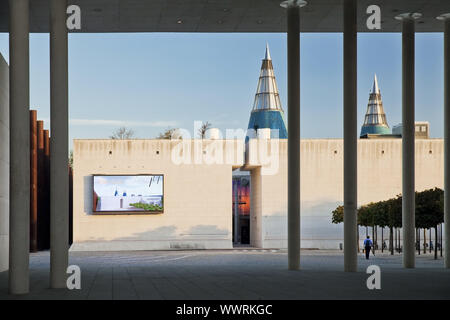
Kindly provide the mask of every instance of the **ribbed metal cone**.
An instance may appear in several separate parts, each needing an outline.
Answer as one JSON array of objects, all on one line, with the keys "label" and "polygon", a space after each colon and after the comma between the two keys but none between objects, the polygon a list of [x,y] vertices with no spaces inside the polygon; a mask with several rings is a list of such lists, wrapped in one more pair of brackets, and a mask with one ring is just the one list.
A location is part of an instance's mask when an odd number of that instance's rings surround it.
[{"label": "ribbed metal cone", "polygon": [[273,68],[272,62],[268,45],[266,45],[266,50],[264,59],[262,61],[261,70],[252,111],[249,122],[248,129],[256,131],[259,129],[271,128],[271,138],[287,139],[287,133],[283,109],[282,108],[280,99]]},{"label": "ribbed metal cone", "polygon": [[391,134],[384,110],[381,96],[376,75],[374,77],[374,81],[371,93],[370,92],[364,123],[362,127],[360,136],[363,136],[367,134]]},{"label": "ribbed metal cone", "polygon": [[262,61],[261,69],[252,112],[253,111],[264,110],[282,110],[279,94],[274,73],[272,62],[268,45],[267,44],[266,49],[265,57]]}]

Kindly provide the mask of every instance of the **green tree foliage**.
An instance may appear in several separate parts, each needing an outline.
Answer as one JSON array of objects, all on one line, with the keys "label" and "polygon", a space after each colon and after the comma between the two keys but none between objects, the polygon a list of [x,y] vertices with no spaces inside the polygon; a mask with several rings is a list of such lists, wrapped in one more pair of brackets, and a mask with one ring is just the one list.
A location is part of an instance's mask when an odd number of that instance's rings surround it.
[{"label": "green tree foliage", "polygon": [[372,226],[373,214],[373,207],[374,203],[369,203],[369,204],[361,206],[357,211],[357,217],[358,225],[367,227],[368,226]]},{"label": "green tree foliage", "polygon": [[444,192],[440,189],[436,188],[417,193],[416,194],[416,228],[430,228],[435,227],[439,224],[443,222],[443,196]]},{"label": "green tree foliage", "polygon": [[344,207],[341,205],[336,208],[336,209],[332,211],[332,223],[337,224],[342,223],[344,219],[344,210],[343,212]]},{"label": "green tree foliage", "polygon": [[158,205],[141,203],[131,203],[130,206],[132,206],[136,208],[143,209],[144,211],[155,212],[163,211],[163,207]]},{"label": "green tree foliage", "polygon": [[374,220],[374,225],[378,226],[382,228],[387,227],[390,225],[389,209],[389,205],[388,201],[381,201],[374,204],[373,213],[374,213],[374,217],[373,222]]},{"label": "green tree foliage", "polygon": [[[358,225],[363,226],[374,226],[394,228],[398,228],[402,227],[402,195],[384,201],[374,202],[360,206],[357,211],[358,219]],[[434,188],[420,192],[416,192],[416,227],[421,228],[434,228],[441,223],[443,223],[443,198],[444,191],[438,188]],[[343,206],[338,206],[332,213],[332,223],[337,224],[344,221],[344,211]]]},{"label": "green tree foliage", "polygon": [[399,195],[397,197],[387,200],[388,202],[388,210],[389,222],[388,227],[391,227],[398,228],[402,227],[402,197],[403,196]]}]

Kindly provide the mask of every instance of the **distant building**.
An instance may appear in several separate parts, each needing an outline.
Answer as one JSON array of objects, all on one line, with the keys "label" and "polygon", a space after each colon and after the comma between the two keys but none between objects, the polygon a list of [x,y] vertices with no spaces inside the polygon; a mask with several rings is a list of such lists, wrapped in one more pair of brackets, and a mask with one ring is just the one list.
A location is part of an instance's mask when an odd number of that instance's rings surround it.
[{"label": "distant building", "polygon": [[[185,139],[181,140],[156,139],[138,140],[74,140],[73,213],[73,238],[72,251],[159,250],[180,249],[231,249],[235,245],[250,245],[256,248],[270,249],[287,247],[288,211],[288,152],[287,139],[261,139],[250,139],[246,149],[242,140]],[[344,145],[342,139],[302,139],[300,143],[301,166],[301,244],[301,248],[338,249],[343,240],[343,225],[331,223],[332,210],[343,203],[342,183],[343,179],[342,161]],[[402,192],[402,139],[359,139],[357,148],[358,168],[358,206],[392,198]],[[137,175],[158,174],[164,176],[164,212],[156,213],[129,212],[125,216],[120,209],[98,215],[93,209],[93,184],[89,182],[93,175],[114,175],[119,172],[123,175]],[[443,188],[444,152],[442,139],[416,139],[415,189],[421,191],[436,187]],[[190,145],[184,151],[182,164],[173,161],[173,155],[179,152],[182,145]],[[266,152],[277,145],[278,151],[265,156]],[[233,175],[233,170],[241,168],[240,175]],[[360,239],[365,235],[365,228],[361,228]],[[213,156],[215,160],[211,162],[211,155],[217,150],[221,151]],[[124,200],[121,207],[126,208],[129,204]]]},{"label": "distant building", "polygon": [[[268,47],[267,46],[250,119],[247,142],[238,139],[224,140],[217,128],[208,129],[205,139],[95,140],[74,140],[73,213],[73,240],[71,251],[163,250],[176,249],[230,249],[234,246],[246,245],[267,249],[288,247],[288,151],[287,130]],[[342,161],[344,146],[343,139],[302,139],[300,143],[302,193],[301,198],[301,248],[338,249],[343,242],[343,226],[331,223],[332,210],[343,203],[342,183],[343,179]],[[365,118],[357,148],[358,176],[358,206],[395,197],[402,192],[402,154],[401,125],[394,127],[392,135],[386,120],[377,79],[375,75]],[[134,176],[156,174],[164,178],[165,184],[160,199],[144,198],[145,203],[161,205],[164,198],[164,210],[159,212],[131,212],[129,207],[143,200],[117,196],[99,203],[107,209],[101,214],[95,211],[96,196],[91,183],[86,183],[96,175],[114,175],[118,173]],[[415,187],[417,191],[443,186],[443,139],[416,139]],[[416,122],[416,137],[428,137],[429,126],[427,122]],[[365,237],[364,227],[359,234],[361,240]],[[126,189],[118,188],[117,195]]]},{"label": "distant building", "polygon": [[[422,139],[429,139],[429,122],[425,121],[416,121],[415,124],[415,138]],[[401,123],[393,127],[392,132],[394,134],[400,137],[402,136],[402,125]]]},{"label": "distant building", "polygon": [[[391,132],[388,125],[383,105],[376,75],[374,77],[373,87],[369,97],[364,123],[361,129],[360,138],[373,139],[383,139],[402,138],[402,124],[399,124],[393,127]],[[415,138],[420,139],[429,139],[429,122],[423,121],[415,122]]]},{"label": "distant building", "polygon": [[383,104],[380,92],[376,75],[374,77],[373,87],[369,97],[364,123],[361,129],[360,138],[368,138],[368,135],[390,135],[391,131],[387,122],[386,115],[384,111]]},{"label": "distant building", "polygon": [[268,135],[266,131],[270,131],[270,138],[287,139],[287,132],[284,113],[282,108],[279,94],[273,68],[272,62],[268,45],[266,47],[265,57],[262,61],[262,65],[253,107],[248,126],[247,140],[255,137],[259,134],[258,130],[264,129],[264,133]]}]

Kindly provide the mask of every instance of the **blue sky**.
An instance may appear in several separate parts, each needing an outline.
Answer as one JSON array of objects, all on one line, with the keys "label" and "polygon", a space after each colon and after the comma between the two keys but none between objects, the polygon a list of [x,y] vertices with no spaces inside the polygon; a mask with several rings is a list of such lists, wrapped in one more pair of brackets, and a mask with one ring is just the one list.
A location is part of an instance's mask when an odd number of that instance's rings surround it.
[{"label": "blue sky", "polygon": [[[286,112],[286,35],[277,33],[265,34],[142,33],[130,34],[69,34],[69,82],[70,138],[106,138],[118,127],[124,125],[133,129],[137,138],[152,138],[169,127],[181,127],[192,131],[194,120],[208,121],[220,129],[233,128],[247,128],[266,42],[269,44],[283,107]],[[301,35],[301,134],[303,138],[342,138],[342,34],[318,34]],[[358,35],[358,127],[362,124],[374,72],[377,74],[388,122],[391,127],[401,121],[401,33],[366,33]],[[431,137],[443,137],[443,42],[441,33],[416,34],[416,120],[431,122]],[[46,127],[49,127],[49,38],[47,34],[30,34],[30,106],[38,111],[38,118],[46,120]],[[8,62],[8,35],[0,32],[0,51]]]}]

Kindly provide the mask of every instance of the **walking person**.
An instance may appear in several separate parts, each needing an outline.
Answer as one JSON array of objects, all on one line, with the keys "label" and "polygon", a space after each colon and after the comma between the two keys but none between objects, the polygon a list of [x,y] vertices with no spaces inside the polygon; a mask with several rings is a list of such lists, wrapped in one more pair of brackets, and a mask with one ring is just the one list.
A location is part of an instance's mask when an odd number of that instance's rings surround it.
[{"label": "walking person", "polygon": [[370,236],[366,236],[368,237],[364,240],[364,244],[366,259],[369,259],[371,249],[373,245],[373,243],[371,239],[370,240]]}]

